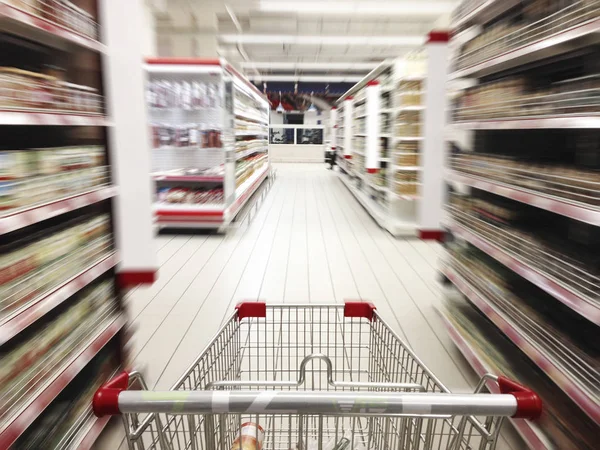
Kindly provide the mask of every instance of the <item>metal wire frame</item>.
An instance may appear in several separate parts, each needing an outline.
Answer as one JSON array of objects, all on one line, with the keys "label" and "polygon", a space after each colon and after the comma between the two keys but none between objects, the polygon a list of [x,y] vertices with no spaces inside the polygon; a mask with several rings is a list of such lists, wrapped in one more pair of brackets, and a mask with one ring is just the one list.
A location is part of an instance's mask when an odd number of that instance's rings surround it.
[{"label": "metal wire frame", "polygon": [[516,259],[524,262],[551,279],[556,279],[589,303],[596,305],[600,305],[600,277],[598,273],[592,272],[590,268],[552,248],[531,236],[518,230],[511,230],[499,227],[472,215],[461,212],[458,208],[449,207],[448,209],[452,217],[461,225],[465,227],[471,232],[496,246]]},{"label": "metal wire frame", "polygon": [[[235,389],[252,390],[276,389],[285,391],[310,390],[341,391],[404,391],[417,388],[428,392],[449,393],[448,389],[436,378],[376,313],[373,320],[343,317],[343,305],[268,305],[266,319],[250,318],[238,321],[234,313],[184,376],[173,386],[173,390]],[[328,441],[336,442],[344,436],[351,440],[351,448],[380,449],[464,448],[493,449],[495,445],[502,419],[497,417],[478,419],[474,417],[382,416],[367,417],[279,414],[267,415],[223,414],[203,415],[123,414],[130,450],[171,449],[230,449],[244,422],[260,423],[265,431],[264,449],[288,450],[292,448],[307,449],[310,445],[320,449]]]},{"label": "metal wire frame", "polygon": [[56,200],[64,197],[87,192],[91,189],[110,185],[108,166],[96,166],[82,169],[65,171],[57,174],[41,176],[36,176],[17,179],[13,181],[3,182],[3,191],[12,192],[14,200],[9,203],[0,203],[0,216],[14,212],[24,208],[29,208],[45,202]]},{"label": "metal wire frame", "polygon": [[464,258],[451,256],[449,263],[464,280],[478,291],[499,311],[504,320],[510,323],[528,343],[551,360],[571,382],[585,390],[592,399],[600,400],[600,372],[594,358],[581,350],[561,332],[546,322],[540,323],[537,314],[516,295],[512,293],[503,292],[499,294],[493,287],[493,283],[480,275],[483,273],[477,271],[476,265]]},{"label": "metal wire frame", "polygon": [[[112,249],[112,239],[110,235],[103,235],[86,244],[80,248],[70,248],[63,243],[63,254],[49,264],[38,268],[29,272],[23,276],[19,277],[0,287],[0,321],[4,321],[37,300],[38,296],[78,273],[82,267],[86,267],[95,261],[99,261],[109,255]],[[36,242],[31,247],[31,251],[44,243]]]},{"label": "metal wire frame", "polygon": [[579,205],[593,209],[600,209],[600,178],[595,182],[588,178],[596,178],[594,173],[581,171],[579,177],[570,177],[552,173],[553,171],[572,170],[567,168],[537,165],[533,163],[522,162],[522,168],[504,163],[503,159],[490,156],[464,155],[458,155],[450,158],[450,167],[458,172],[487,179],[501,182],[508,185],[523,188],[546,195],[559,201]]},{"label": "metal wire frame", "polygon": [[86,317],[71,321],[71,329],[43,355],[31,364],[14,379],[2,385],[0,392],[0,430],[27,403],[34,397],[48,380],[53,379],[58,370],[79,350],[83,349],[82,345],[87,346],[92,338],[97,335],[99,331],[105,328],[117,315],[118,308],[115,300],[92,305],[89,309]]},{"label": "metal wire frame", "polygon": [[491,42],[482,43],[477,47],[463,52],[456,59],[456,69],[463,69],[500,55],[520,47],[550,38],[585,22],[597,19],[600,12],[600,0],[580,0],[542,19],[512,31]]}]

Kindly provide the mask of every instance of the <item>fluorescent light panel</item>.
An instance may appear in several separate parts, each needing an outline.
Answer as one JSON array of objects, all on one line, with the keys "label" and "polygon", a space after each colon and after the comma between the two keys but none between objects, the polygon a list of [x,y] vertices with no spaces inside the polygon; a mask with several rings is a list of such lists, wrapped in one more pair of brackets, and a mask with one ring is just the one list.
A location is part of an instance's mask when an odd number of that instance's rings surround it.
[{"label": "fluorescent light panel", "polygon": [[219,40],[224,43],[261,44],[284,44],[307,45],[338,45],[342,46],[351,45],[374,46],[419,46],[424,44],[425,40],[423,36],[408,35],[404,36],[338,36],[316,35],[278,35],[244,34],[224,34],[219,36]]},{"label": "fluorescent light panel", "polygon": [[344,82],[355,83],[361,80],[364,77],[356,76],[320,76],[302,75],[298,76],[290,75],[247,75],[248,78],[253,81],[276,82],[294,82],[298,81],[311,82],[322,82],[329,83]]},{"label": "fluorescent light panel", "polygon": [[365,63],[339,62],[341,63],[329,62],[316,63],[312,62],[242,62],[241,65],[244,68],[271,69],[288,70],[328,70],[351,71],[368,71],[373,69],[379,65],[379,63]]},{"label": "fluorescent light panel", "polygon": [[413,16],[429,16],[436,17],[446,13],[450,13],[456,6],[456,2],[448,1],[387,1],[383,2],[367,1],[316,1],[312,0],[302,1],[262,0],[259,5],[259,10],[267,12],[287,12],[301,14],[310,14],[321,15],[325,14],[346,15],[390,15]]}]

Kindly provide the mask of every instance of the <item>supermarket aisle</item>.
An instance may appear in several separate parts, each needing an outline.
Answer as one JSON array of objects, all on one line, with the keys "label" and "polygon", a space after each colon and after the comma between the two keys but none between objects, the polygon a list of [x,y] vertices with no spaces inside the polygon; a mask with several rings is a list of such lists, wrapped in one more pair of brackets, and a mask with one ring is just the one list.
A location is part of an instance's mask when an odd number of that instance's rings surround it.
[{"label": "supermarket aisle", "polygon": [[[128,297],[130,317],[136,328],[133,346],[136,368],[144,370],[150,388],[168,389],[184,372],[240,300],[261,299],[271,302],[289,302],[329,303],[358,298],[374,302],[381,314],[449,388],[455,391],[470,391],[475,380],[447,335],[433,307],[441,301],[442,292],[436,281],[437,258],[441,251],[439,244],[413,240],[396,240],[377,226],[333,173],[320,164],[278,165],[278,178],[252,223],[226,235],[162,236],[157,237],[161,265],[159,279],[152,287],[135,289]],[[98,450],[124,449],[122,425],[118,423],[106,431],[97,445]],[[499,448],[510,448],[501,442]]]}]

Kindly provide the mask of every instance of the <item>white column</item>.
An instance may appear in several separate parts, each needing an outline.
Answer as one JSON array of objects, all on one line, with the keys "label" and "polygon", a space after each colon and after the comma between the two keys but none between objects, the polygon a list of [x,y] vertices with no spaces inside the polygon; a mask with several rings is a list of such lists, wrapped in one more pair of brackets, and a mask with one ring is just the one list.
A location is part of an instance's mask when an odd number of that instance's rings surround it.
[{"label": "white column", "polygon": [[353,97],[349,96],[344,101],[344,148],[344,158],[348,159],[352,159],[352,143],[353,135],[352,131],[353,109]]},{"label": "white column", "polygon": [[368,82],[365,89],[366,101],[366,129],[365,168],[368,173],[376,173],[380,167],[380,133],[381,129],[380,124],[380,84],[376,79]]},{"label": "white column", "polygon": [[421,149],[422,183],[418,217],[419,235],[422,239],[442,239],[441,222],[446,190],[443,174],[445,158],[445,134],[447,103],[446,86],[448,71],[448,47],[449,33],[445,31],[431,31],[426,47],[427,57],[427,74],[425,82],[425,110],[423,116],[424,124],[423,131],[424,141]]},{"label": "white column", "polygon": [[143,34],[142,53],[143,57],[153,57],[157,56],[156,22],[153,11],[147,0],[143,2],[143,9],[141,33]]},{"label": "white column", "polygon": [[337,143],[337,130],[338,132],[337,123],[337,109],[336,107],[332,107],[330,113],[331,134],[330,145],[331,146],[330,150],[335,152],[336,151]]},{"label": "white column", "polygon": [[142,0],[118,2],[110,0],[103,0],[99,3],[100,19],[103,29],[104,42],[109,49],[103,60],[108,114],[115,125],[107,130],[113,179],[119,190],[114,203],[116,244],[121,256],[121,263],[118,268],[120,283],[125,284],[134,284],[154,281],[158,267],[154,241],[152,206],[154,187],[149,177],[150,169],[149,135],[147,127],[144,86],[146,81],[142,66],[142,46],[143,36],[140,32],[143,20],[143,9]]}]

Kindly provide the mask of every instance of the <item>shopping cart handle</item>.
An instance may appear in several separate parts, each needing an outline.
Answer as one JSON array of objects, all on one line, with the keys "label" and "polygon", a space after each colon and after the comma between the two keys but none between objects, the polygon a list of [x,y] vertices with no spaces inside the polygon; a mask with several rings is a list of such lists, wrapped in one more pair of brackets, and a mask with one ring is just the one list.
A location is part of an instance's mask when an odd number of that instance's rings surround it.
[{"label": "shopping cart handle", "polygon": [[536,393],[528,388],[518,383],[503,376],[498,376],[496,380],[502,394],[511,394],[516,398],[517,404],[517,408],[515,413],[512,417],[517,418],[538,419],[542,412],[542,401]]},{"label": "shopping cart handle", "polygon": [[120,414],[118,403],[118,398],[120,393],[128,388],[130,376],[128,372],[123,371],[98,389],[94,395],[92,404],[94,413],[97,417],[101,417],[109,415],[116,415]]}]

